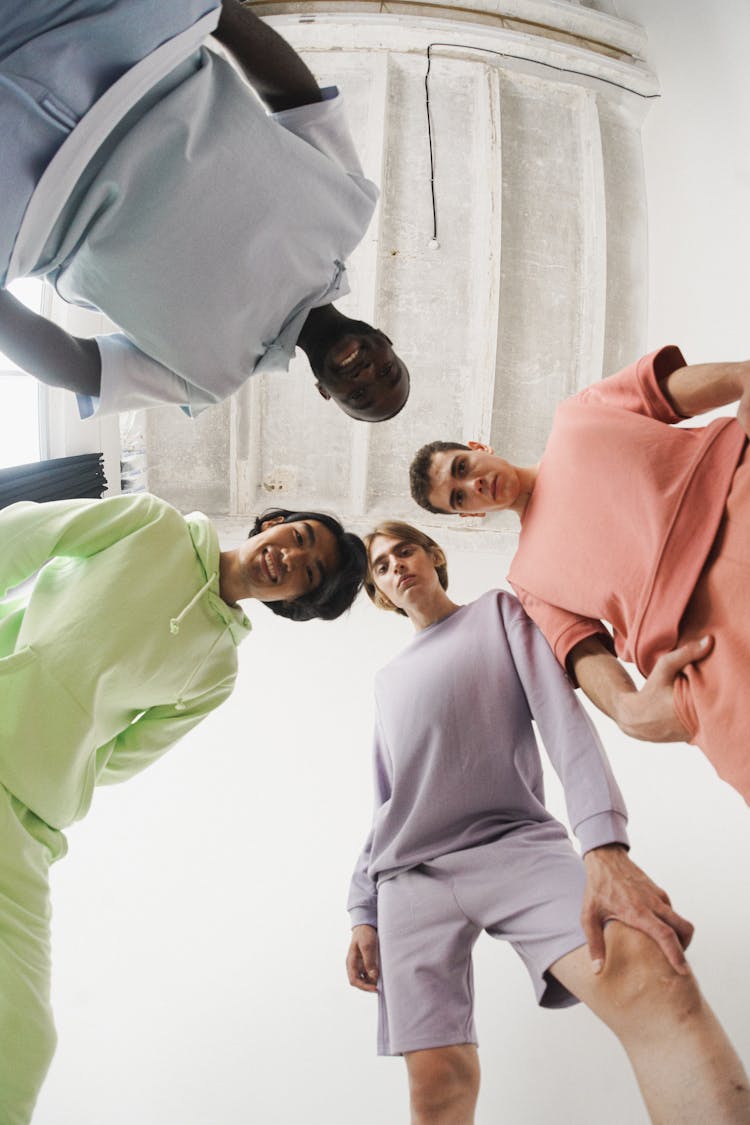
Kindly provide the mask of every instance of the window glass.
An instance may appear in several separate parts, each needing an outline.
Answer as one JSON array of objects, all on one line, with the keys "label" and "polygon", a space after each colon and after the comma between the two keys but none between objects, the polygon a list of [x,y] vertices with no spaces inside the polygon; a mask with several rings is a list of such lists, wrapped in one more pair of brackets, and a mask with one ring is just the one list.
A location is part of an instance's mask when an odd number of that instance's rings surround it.
[{"label": "window glass", "polygon": [[[0,468],[29,463],[40,460],[39,405],[39,383],[33,378],[20,372],[17,366],[0,352]],[[11,285],[10,290],[20,300],[35,312],[40,312],[43,298],[43,282],[32,279],[25,279]]]}]

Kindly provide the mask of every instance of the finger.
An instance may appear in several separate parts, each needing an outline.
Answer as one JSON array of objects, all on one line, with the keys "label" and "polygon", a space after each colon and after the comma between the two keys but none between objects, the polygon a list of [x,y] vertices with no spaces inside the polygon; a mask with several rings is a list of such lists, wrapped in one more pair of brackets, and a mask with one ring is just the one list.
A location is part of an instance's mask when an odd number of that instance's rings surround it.
[{"label": "finger", "polygon": [[713,636],[707,635],[701,638],[688,642],[661,657],[659,661],[661,672],[672,680],[687,664],[699,661],[707,656],[713,646]]},{"label": "finger", "polygon": [[350,948],[347,954],[346,963],[347,976],[350,984],[356,987],[361,977],[362,971],[362,962],[359,947],[353,944]]},{"label": "finger", "polygon": [[584,910],[581,919],[582,926],[586,939],[593,972],[597,974],[601,972],[604,966],[606,951],[602,919],[592,911]]},{"label": "finger", "polygon": [[689,946],[694,934],[694,928],[693,924],[672,910],[670,910],[662,915],[663,921],[672,928],[675,932],[683,950]]},{"label": "finger", "polygon": [[369,981],[376,982],[379,974],[379,969],[378,946],[376,940],[364,946],[362,950],[363,958],[363,971]]},{"label": "finger", "polygon": [[645,933],[655,941],[662,951],[667,960],[678,974],[687,975],[690,971],[685,958],[681,941],[675,929],[670,925],[661,921],[655,914],[649,913],[633,920],[630,924]]}]

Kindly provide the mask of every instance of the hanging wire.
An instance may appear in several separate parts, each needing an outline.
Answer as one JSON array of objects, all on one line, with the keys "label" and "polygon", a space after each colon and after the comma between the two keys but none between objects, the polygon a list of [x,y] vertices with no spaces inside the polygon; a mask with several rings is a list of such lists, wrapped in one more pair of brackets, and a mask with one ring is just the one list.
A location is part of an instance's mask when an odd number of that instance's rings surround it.
[{"label": "hanging wire", "polygon": [[621,89],[645,100],[660,98],[661,94],[643,94],[625,85],[603,77],[572,68],[561,67],[551,63],[528,57],[467,44],[442,42],[435,41],[428,44],[426,49],[427,65],[425,76],[425,96],[430,164],[430,184],[433,220],[433,230],[430,246],[438,249],[435,185],[434,151],[430,107],[429,81],[432,58],[432,48],[439,47],[460,48],[528,62],[564,73],[586,77]]}]

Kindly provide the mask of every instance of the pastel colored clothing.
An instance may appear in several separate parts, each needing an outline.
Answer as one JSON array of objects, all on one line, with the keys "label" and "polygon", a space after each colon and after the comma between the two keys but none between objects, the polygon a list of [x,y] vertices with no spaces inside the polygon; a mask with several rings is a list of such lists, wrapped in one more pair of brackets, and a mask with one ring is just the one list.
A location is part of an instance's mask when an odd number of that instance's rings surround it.
[{"label": "pastel colored clothing", "polygon": [[55,220],[92,156],[141,96],[198,48],[217,23],[221,5],[211,0],[86,0],[0,0],[0,117],[4,154],[0,169],[3,206],[0,215],[0,278],[4,283],[32,271]]},{"label": "pastel colored clothing", "polygon": [[[235,392],[254,371],[287,367],[309,309],[330,303],[347,292],[344,261],[364,236],[376,203],[378,189],[363,176],[336,90],[323,91],[323,101],[269,115],[246,83],[226,60],[202,46],[152,84],[99,146],[52,223],[46,231],[37,259],[25,249],[26,272],[47,275],[65,300],[102,309],[123,332],[97,338],[102,364],[101,399],[81,402],[82,412],[114,412],[168,402],[186,405],[193,414]],[[54,157],[63,168],[84,120]],[[37,220],[33,233],[22,229],[19,238],[38,247],[44,222]],[[47,181],[54,183],[56,169],[50,164]]]},{"label": "pastel colored clothing", "polygon": [[[398,886],[404,872],[422,873],[446,858],[494,846],[512,856],[518,840],[529,832],[529,846],[550,842],[550,867],[538,862],[534,886],[539,903],[557,895],[552,856],[567,847],[565,831],[545,807],[541,760],[532,725],[533,719],[564,786],[569,819],[584,852],[611,842],[627,843],[625,806],[594,730],[548,646],[512,594],[492,591],[417,634],[405,650],[379,672],[375,682],[376,720],[374,747],[376,805],[373,826],[352,878],[348,903],[352,924],[379,925],[379,898],[390,879]],[[542,950],[546,942],[550,960],[533,958],[535,988],[543,996],[542,975],[553,960],[583,943],[581,931],[569,921],[581,910],[581,884],[571,891],[566,909],[544,921],[527,918],[529,934]],[[512,865],[498,884],[489,879],[485,914],[477,913],[471,925],[501,933],[504,909],[515,902],[526,877],[520,868],[514,881]],[[388,960],[381,958],[383,980],[388,980]],[[507,928],[503,935],[521,941],[520,935]],[[406,1050],[399,1031],[394,1049]]]},{"label": "pastel colored clothing", "polygon": [[[573,647],[587,636],[600,634],[622,659],[633,663],[648,676],[658,657],[683,641],[682,623],[725,520],[727,499],[747,446],[746,435],[734,418],[720,418],[702,427],[684,427],[661,390],[662,379],[686,362],[677,348],[667,346],[560,404],[532,495],[523,518],[518,550],[508,576],[526,611],[541,628],[563,667]],[[719,756],[700,741],[722,777],[736,776],[740,758],[747,758],[746,741],[728,747],[722,722],[712,737]],[[734,603],[734,616],[748,622],[747,582]],[[675,703],[682,714],[690,709],[685,683],[679,682]],[[714,668],[727,667],[734,662],[729,652],[724,660],[717,643]],[[744,784],[743,795],[750,798],[750,784]],[[738,519],[747,525],[750,510]],[[602,621],[612,627],[612,641]]]},{"label": "pastel colored clothing", "polygon": [[98,501],[72,500],[47,504],[19,503],[0,512],[0,595],[42,569],[32,588],[0,602],[0,1105],[2,1125],[28,1121],[55,1042],[49,999],[49,904],[46,875],[48,864],[65,852],[65,840],[60,829],[86,814],[95,785],[125,780],[152,763],[231,694],[237,673],[237,646],[251,628],[241,609],[227,605],[219,595],[219,543],[213,527],[199,512],[187,518],[154,496],[141,494]]},{"label": "pastel colored clothing", "polygon": [[553,821],[521,827],[488,844],[441,856],[380,883],[378,894],[378,939],[381,969],[379,988],[378,1054],[391,1055],[457,1044],[478,1042],[474,1020],[473,947],[481,933],[509,942],[526,966],[539,1004],[553,1009],[574,1005],[578,1000],[547,971],[557,960],[586,943],[580,917],[585,885],[585,869],[561,825]]}]

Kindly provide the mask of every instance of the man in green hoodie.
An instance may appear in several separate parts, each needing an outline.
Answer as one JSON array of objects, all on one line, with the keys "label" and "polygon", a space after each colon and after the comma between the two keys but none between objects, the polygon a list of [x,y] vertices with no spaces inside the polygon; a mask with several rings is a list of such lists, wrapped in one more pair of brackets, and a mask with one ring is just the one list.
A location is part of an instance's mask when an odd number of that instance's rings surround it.
[{"label": "man in green hoodie", "polygon": [[337,617],[351,604],[361,584],[366,564],[363,543],[328,515],[275,510],[259,518],[249,538],[235,549],[222,551],[213,525],[199,512],[185,518],[167,503],[146,493],[101,500],[69,500],[47,504],[19,503],[0,512],[0,597],[42,568],[32,588],[0,601],[0,1122],[4,1125],[26,1125],[56,1045],[50,1002],[49,865],[67,851],[63,828],[87,813],[95,785],[124,781],[147,766],[230,695],[237,675],[237,647],[252,627],[236,601],[254,597],[282,615],[298,620]]}]

